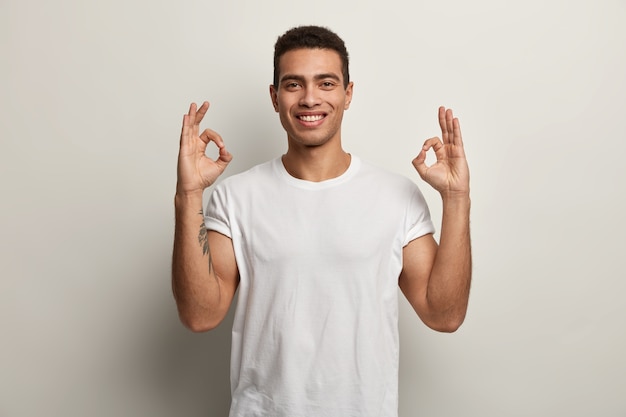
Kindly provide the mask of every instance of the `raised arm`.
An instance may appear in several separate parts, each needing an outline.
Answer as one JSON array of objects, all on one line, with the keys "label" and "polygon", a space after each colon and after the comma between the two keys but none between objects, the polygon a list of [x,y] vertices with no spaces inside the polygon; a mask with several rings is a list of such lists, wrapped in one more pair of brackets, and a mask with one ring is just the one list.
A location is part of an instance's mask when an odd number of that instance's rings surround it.
[{"label": "raised arm", "polygon": [[[399,283],[403,292],[424,323],[435,330],[447,332],[455,331],[464,321],[468,304],[471,276],[471,251],[469,221],[470,204],[469,189],[469,171],[464,151],[459,121],[453,115],[452,110],[439,107],[439,121],[442,132],[442,138],[435,137],[427,140],[413,163],[420,176],[441,194],[443,205],[443,213],[439,246],[430,234],[410,242],[404,249],[403,269]],[[434,150],[437,160],[432,166],[425,165],[426,154],[430,149]]]},{"label": "raised arm", "polygon": [[[200,124],[209,107],[209,103],[205,101],[199,109],[193,102],[188,112],[183,118],[178,161],[177,185],[175,199],[175,230],[172,269],[172,287],[181,321],[192,331],[205,331],[216,327],[225,316],[231,303],[238,284],[238,273],[231,240],[223,235],[207,230],[204,224],[203,205],[203,191],[212,184],[222,173],[233,157],[226,149],[222,138],[214,131],[207,129],[200,133]],[[219,150],[219,156],[215,161],[205,155],[207,146],[212,141]]]}]

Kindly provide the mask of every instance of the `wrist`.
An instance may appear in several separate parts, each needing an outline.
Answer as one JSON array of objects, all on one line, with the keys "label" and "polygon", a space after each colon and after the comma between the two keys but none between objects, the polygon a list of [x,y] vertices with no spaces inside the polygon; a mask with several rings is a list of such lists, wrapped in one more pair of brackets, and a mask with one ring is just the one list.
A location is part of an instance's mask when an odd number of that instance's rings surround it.
[{"label": "wrist", "polygon": [[201,191],[187,192],[177,191],[175,195],[174,202],[176,208],[180,208],[191,207],[198,208],[202,209],[203,203],[203,192]]},{"label": "wrist", "polygon": [[465,205],[470,205],[471,201],[469,191],[457,191],[451,192],[453,191],[444,192],[440,193],[444,204]]}]

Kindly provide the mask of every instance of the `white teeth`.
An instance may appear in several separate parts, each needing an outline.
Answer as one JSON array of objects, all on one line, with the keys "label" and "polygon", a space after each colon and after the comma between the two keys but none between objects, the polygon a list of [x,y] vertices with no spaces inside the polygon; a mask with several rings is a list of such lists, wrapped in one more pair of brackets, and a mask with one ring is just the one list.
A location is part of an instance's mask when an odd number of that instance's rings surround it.
[{"label": "white teeth", "polygon": [[307,122],[311,122],[320,120],[325,116],[321,115],[304,115],[299,117],[302,120]]}]

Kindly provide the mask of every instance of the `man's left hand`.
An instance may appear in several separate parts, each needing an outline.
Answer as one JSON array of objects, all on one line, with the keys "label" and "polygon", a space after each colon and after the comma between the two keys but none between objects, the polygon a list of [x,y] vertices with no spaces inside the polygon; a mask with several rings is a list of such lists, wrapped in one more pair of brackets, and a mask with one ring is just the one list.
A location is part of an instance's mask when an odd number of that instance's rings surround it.
[{"label": "man's left hand", "polygon": [[[451,109],[440,107],[438,115],[443,138],[435,137],[426,140],[419,154],[412,162],[422,179],[438,191],[444,197],[465,196],[469,195],[469,170],[465,155],[459,121],[454,117]],[[438,160],[430,166],[425,164],[426,154],[432,147]]]}]

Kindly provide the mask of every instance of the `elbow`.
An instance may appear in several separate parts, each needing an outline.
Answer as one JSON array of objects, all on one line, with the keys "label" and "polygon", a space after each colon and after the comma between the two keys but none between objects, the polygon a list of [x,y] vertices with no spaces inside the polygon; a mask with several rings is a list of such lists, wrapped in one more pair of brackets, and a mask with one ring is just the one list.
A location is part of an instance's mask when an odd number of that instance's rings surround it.
[{"label": "elbow", "polygon": [[192,305],[179,297],[174,289],[174,297],[180,322],[189,330],[195,333],[203,333],[215,329],[222,321],[225,315],[215,314],[215,311],[208,310],[205,308],[200,308],[196,305]]},{"label": "elbow", "polygon": [[183,322],[184,326],[189,330],[194,333],[203,333],[212,330],[217,327],[217,325],[200,322]]},{"label": "elbow", "polygon": [[457,331],[460,327],[462,323],[463,322],[447,322],[447,323],[430,326],[433,330],[443,333],[453,333]]},{"label": "elbow", "polygon": [[438,332],[445,333],[454,333],[460,328],[463,323],[465,318],[465,314],[461,315],[457,315],[453,317],[448,317],[442,318],[438,320],[434,320],[426,323],[428,327]]},{"label": "elbow", "polygon": [[221,320],[195,316],[189,316],[179,313],[179,317],[183,325],[189,330],[194,333],[200,333],[207,332],[216,328],[220,324]]},{"label": "elbow", "polygon": [[428,327],[436,331],[443,333],[453,333],[457,331],[465,321],[468,305],[466,299],[465,302],[449,303],[434,305],[432,303],[428,304],[428,314],[423,315],[426,320],[423,320]]}]

